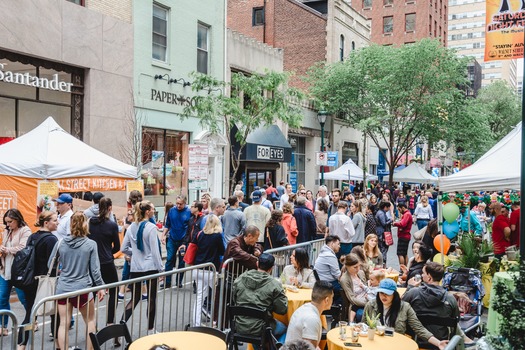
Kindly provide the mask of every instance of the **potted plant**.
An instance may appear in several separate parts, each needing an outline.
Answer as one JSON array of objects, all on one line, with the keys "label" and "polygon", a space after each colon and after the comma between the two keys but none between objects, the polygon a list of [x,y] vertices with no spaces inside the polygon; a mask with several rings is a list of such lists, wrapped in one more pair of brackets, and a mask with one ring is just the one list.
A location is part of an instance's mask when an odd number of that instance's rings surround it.
[{"label": "potted plant", "polygon": [[372,317],[368,316],[368,311],[365,315],[367,324],[369,328],[368,329],[368,338],[369,340],[373,340],[377,328],[378,322],[378,320],[380,316],[380,314],[378,314]]}]

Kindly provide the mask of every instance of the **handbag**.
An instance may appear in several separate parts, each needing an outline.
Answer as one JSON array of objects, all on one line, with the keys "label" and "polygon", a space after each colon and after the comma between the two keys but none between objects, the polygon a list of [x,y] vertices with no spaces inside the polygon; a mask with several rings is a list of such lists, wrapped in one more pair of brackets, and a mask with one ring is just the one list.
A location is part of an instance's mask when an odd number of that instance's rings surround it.
[{"label": "handbag", "polygon": [[[50,276],[54,266],[59,250],[60,245],[62,241],[59,241],[57,249],[49,267],[48,272],[46,275],[37,276],[34,278],[38,280],[38,285],[34,303],[35,305],[41,300],[47,297],[54,296],[56,293],[56,282],[58,277],[52,277]],[[37,311],[37,316],[43,316],[56,314],[55,313],[56,300],[52,300],[47,302],[46,302],[39,307]]]},{"label": "handbag", "polygon": [[384,237],[385,243],[389,246],[393,245],[393,237],[391,232],[389,231],[385,231],[384,233]]},{"label": "handbag", "polygon": [[198,248],[198,246],[196,243],[200,234],[203,232],[201,230],[197,235],[195,239],[191,242],[189,244],[183,259],[184,262],[190,265],[193,265],[195,260]]},{"label": "handbag", "polygon": [[417,231],[414,233],[413,234],[414,239],[419,241],[423,239],[424,236],[427,229],[427,226],[426,226],[421,229]]}]

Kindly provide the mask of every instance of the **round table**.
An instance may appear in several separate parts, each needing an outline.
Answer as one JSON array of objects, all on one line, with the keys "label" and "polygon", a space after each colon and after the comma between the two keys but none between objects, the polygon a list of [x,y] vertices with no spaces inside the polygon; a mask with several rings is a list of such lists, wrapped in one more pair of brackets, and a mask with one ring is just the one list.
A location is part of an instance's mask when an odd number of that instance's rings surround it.
[{"label": "round table", "polygon": [[410,338],[404,335],[395,332],[393,337],[375,335],[374,340],[368,340],[367,336],[359,336],[359,343],[363,346],[359,348],[355,347],[348,347],[342,344],[351,342],[351,340],[348,336],[350,333],[350,327],[347,327],[347,340],[344,341],[339,338],[339,327],[336,327],[327,333],[327,338],[328,350],[344,350],[353,349],[355,350],[360,349],[364,350],[371,349],[384,350],[382,349],[397,350],[418,350],[418,346],[416,342]]},{"label": "round table", "polygon": [[209,350],[226,350],[226,343],[219,338],[208,334],[198,332],[186,331],[176,331],[174,332],[169,332],[159,333],[142,337],[136,340],[130,345],[129,350],[147,350],[156,345],[160,345],[164,344],[179,350],[210,349]]}]

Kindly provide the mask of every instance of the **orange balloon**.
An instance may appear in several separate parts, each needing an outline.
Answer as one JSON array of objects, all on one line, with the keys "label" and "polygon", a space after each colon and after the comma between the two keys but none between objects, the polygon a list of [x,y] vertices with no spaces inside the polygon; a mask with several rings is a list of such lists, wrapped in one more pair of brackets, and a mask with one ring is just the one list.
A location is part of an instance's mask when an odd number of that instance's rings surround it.
[{"label": "orange balloon", "polygon": [[[451,245],[451,243],[448,237],[447,237],[443,234],[438,234],[434,239],[433,243],[436,250],[443,254],[447,255]],[[442,245],[441,243],[441,239],[443,239],[443,250],[441,249]]]}]

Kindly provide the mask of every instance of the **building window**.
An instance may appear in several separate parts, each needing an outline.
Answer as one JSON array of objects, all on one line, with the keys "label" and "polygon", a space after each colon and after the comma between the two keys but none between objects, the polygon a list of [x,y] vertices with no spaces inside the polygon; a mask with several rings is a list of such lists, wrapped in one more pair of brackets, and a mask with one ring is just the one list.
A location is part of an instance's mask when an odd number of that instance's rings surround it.
[{"label": "building window", "polygon": [[353,40],[351,44],[352,50],[353,51],[354,51],[356,47],[355,44],[355,43]]},{"label": "building window", "polygon": [[197,71],[204,74],[208,74],[209,58],[209,27],[205,26],[206,25],[198,24],[197,47]]},{"label": "building window", "polygon": [[343,61],[344,59],[345,41],[344,35],[341,34],[340,36],[339,49],[339,57],[340,61]]},{"label": "building window", "polygon": [[405,31],[407,32],[411,32],[415,31],[416,19],[416,15],[415,13],[405,14]]},{"label": "building window", "polygon": [[289,172],[295,172],[294,177],[295,175],[297,180],[296,185],[305,184],[305,173],[306,165],[305,167],[306,153],[306,148],[305,146],[306,142],[306,138],[297,136],[289,136],[289,142],[292,147],[292,159],[290,164],[289,162]]},{"label": "building window", "polygon": [[66,1],[74,3],[81,6],[85,6],[85,0],[66,0]]},{"label": "building window", "polygon": [[372,6],[372,0],[363,0],[363,8],[371,8]]},{"label": "building window", "polygon": [[168,13],[168,9],[159,6],[155,4],[153,6],[153,21],[152,44],[152,58],[160,61],[167,62],[167,45]]},{"label": "building window", "polygon": [[344,164],[348,159],[352,159],[353,162],[357,165],[359,165],[359,158],[358,145],[357,143],[349,142],[344,142],[342,149],[342,160]]},{"label": "building window", "polygon": [[262,7],[256,7],[258,8],[253,8],[252,13],[252,26],[255,26],[264,25],[265,20],[264,15],[264,8]]},{"label": "building window", "polygon": [[187,187],[188,153],[189,133],[181,131],[158,129],[144,127],[142,131],[142,164],[141,177],[144,182],[144,191],[145,199],[151,200],[155,206],[164,206],[164,200],[174,202],[178,194],[188,195]]},{"label": "building window", "polygon": [[388,34],[393,32],[393,16],[388,16],[383,18],[383,33]]},{"label": "building window", "polygon": [[391,5],[389,6],[393,5],[393,0],[383,0],[384,6],[387,6]]}]

